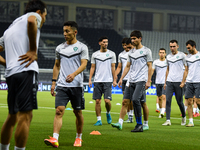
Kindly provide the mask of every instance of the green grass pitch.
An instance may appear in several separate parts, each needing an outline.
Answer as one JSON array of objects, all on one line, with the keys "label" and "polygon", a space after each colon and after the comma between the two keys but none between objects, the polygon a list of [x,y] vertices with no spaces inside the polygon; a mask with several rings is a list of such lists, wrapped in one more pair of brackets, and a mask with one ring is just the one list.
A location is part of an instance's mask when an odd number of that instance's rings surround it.
[{"label": "green grass pitch", "polygon": [[[84,117],[83,138],[83,145],[79,148],[73,147],[74,142],[76,133],[75,121],[75,117],[72,110],[66,110],[63,119],[63,125],[60,133],[59,140],[59,149],[68,149],[73,150],[73,149],[96,150],[109,150],[116,149],[114,150],[123,149],[147,150],[153,149],[158,150],[178,150],[199,149],[200,122],[199,117],[194,119],[195,127],[190,127],[180,126],[181,122],[180,111],[176,102],[176,101],[173,97],[171,119],[172,126],[161,126],[165,122],[165,118],[158,118],[159,114],[155,112],[156,106],[156,96],[147,96],[147,103],[149,110],[149,125],[150,129],[141,133],[134,133],[130,132],[134,127],[136,123],[124,123],[122,131],[120,131],[110,125],[106,123],[105,104],[102,100],[102,126],[92,126],[97,121],[94,109],[95,104],[92,98],[92,94],[85,93],[85,109],[83,112]],[[28,150],[42,150],[53,149],[49,146],[46,146],[43,142],[45,138],[48,138],[48,135],[52,136],[53,128],[53,122],[55,113],[54,104],[54,97],[50,96],[50,92],[38,92],[38,103],[39,109],[33,111],[33,118],[30,129],[29,137],[26,148]],[[8,114],[7,103],[7,91],[0,91],[0,129]],[[122,100],[122,95],[113,95],[111,114],[114,123],[118,121],[121,105],[116,105],[117,103],[121,104]],[[103,135],[89,135],[94,130],[98,130]],[[13,149],[14,145],[14,135],[11,141],[10,149]],[[71,104],[67,104],[67,108],[71,108]],[[89,103],[92,101],[94,103]],[[126,115],[125,119],[128,117]]]}]

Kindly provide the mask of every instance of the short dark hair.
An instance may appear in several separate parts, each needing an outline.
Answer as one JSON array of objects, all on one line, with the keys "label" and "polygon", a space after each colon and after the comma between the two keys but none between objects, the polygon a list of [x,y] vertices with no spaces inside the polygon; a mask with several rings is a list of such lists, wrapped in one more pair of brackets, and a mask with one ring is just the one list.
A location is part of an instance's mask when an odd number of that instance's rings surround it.
[{"label": "short dark hair", "polygon": [[193,48],[194,45],[196,49],[196,42],[192,40],[188,40],[186,43],[186,47],[189,43]]},{"label": "short dark hair", "polygon": [[64,23],[63,26],[69,26],[76,29],[77,31],[78,29],[78,24],[74,21],[68,21]]},{"label": "short dark hair", "polygon": [[188,53],[186,52],[183,53],[186,55],[188,55]]},{"label": "short dark hair", "polygon": [[127,45],[131,43],[132,43],[131,40],[131,38],[128,38],[126,41],[126,43]]},{"label": "short dark hair", "polygon": [[162,50],[164,50],[166,54],[166,50],[165,48],[160,48],[159,51]]},{"label": "short dark hair", "polygon": [[142,39],[142,33],[140,31],[137,30],[133,31],[130,35],[130,37],[134,36],[138,38],[140,38],[141,37]]},{"label": "short dark hair", "polygon": [[32,0],[28,2],[25,9],[24,14],[31,12],[37,12],[35,11],[40,10],[42,14],[43,13],[45,12],[46,4],[40,0]]},{"label": "short dark hair", "polygon": [[176,40],[172,40],[168,43],[177,43],[178,46],[178,41]]},{"label": "short dark hair", "polygon": [[103,41],[104,39],[108,39],[108,37],[107,36],[103,36],[99,38],[99,42]]},{"label": "short dark hair", "polygon": [[122,40],[122,44],[126,43],[126,41],[130,38],[123,38]]}]

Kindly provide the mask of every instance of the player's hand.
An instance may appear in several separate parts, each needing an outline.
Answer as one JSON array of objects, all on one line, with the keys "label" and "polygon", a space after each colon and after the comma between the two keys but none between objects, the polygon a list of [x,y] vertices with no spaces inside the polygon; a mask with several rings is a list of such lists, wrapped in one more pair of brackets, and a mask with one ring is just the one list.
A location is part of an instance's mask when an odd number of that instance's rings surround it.
[{"label": "player's hand", "polygon": [[113,81],[113,87],[116,87],[117,86],[117,82],[115,81]]},{"label": "player's hand", "polygon": [[145,90],[147,90],[150,86],[151,85],[150,82],[147,81],[145,86]]},{"label": "player's hand", "polygon": [[89,86],[91,89],[92,85],[92,82],[90,80],[89,82]]},{"label": "player's hand", "polygon": [[166,89],[166,85],[167,87],[166,82],[163,87],[164,89],[165,91]]},{"label": "player's hand", "polygon": [[30,50],[25,54],[18,57],[21,58],[17,61],[25,60],[19,65],[25,64],[24,63],[28,62],[25,67],[27,67],[36,60],[37,60],[37,53],[34,51],[30,51]]},{"label": "player's hand", "polygon": [[56,95],[54,91],[55,90],[55,86],[56,85],[52,84],[51,89],[51,95],[54,96]]},{"label": "player's hand", "polygon": [[118,83],[118,87],[121,88],[123,87],[121,87],[122,85],[122,79],[120,79]]},{"label": "player's hand", "polygon": [[75,76],[73,73],[69,75],[66,77],[66,82],[70,83],[74,80]]},{"label": "player's hand", "polygon": [[181,82],[180,86],[182,89],[185,85],[185,83]]}]

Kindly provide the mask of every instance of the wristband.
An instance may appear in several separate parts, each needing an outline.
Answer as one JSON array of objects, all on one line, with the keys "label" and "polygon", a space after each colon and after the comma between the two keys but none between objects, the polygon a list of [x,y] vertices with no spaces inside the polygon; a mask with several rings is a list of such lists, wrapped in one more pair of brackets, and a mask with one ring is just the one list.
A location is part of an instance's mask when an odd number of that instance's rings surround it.
[{"label": "wristband", "polygon": [[56,82],[57,80],[56,79],[52,79],[52,82]]}]

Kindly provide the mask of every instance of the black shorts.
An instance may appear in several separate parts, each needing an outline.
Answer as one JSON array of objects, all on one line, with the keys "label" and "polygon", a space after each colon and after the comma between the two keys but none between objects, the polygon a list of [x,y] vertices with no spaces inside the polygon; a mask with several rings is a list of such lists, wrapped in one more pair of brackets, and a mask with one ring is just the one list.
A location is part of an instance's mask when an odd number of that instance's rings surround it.
[{"label": "black shorts", "polygon": [[122,83],[122,92],[124,92],[126,86],[127,80],[123,80]]},{"label": "black shorts", "polygon": [[141,82],[131,83],[130,84],[130,97],[132,101],[136,100],[142,102],[146,102],[146,97],[145,86],[146,82],[144,81],[139,81]]},{"label": "black shorts", "polygon": [[97,99],[101,99],[102,95],[103,93],[104,95],[104,99],[107,99],[112,100],[112,82],[94,82],[93,98],[95,100]]},{"label": "black shorts", "polygon": [[29,111],[33,109],[37,109],[37,99],[38,81],[38,77],[37,79],[38,74],[34,71],[25,71],[20,73],[19,73],[9,76],[11,77],[6,78],[6,80],[8,87],[8,103],[9,113],[11,114],[15,114],[19,111]]},{"label": "black shorts", "polygon": [[80,110],[85,109],[85,102],[84,95],[84,91],[83,87],[64,87],[58,86],[56,89],[55,107],[56,109],[59,106],[65,106],[65,108],[68,103],[70,100],[73,109],[76,110]]},{"label": "black shorts", "polygon": [[200,98],[200,83],[189,83],[187,82],[185,86],[186,86],[185,97],[186,99],[191,98],[193,98],[195,95],[195,98]]},{"label": "black shorts", "polygon": [[158,96],[159,97],[163,95],[166,95],[166,90],[164,88],[164,84],[156,84],[157,97]]}]

